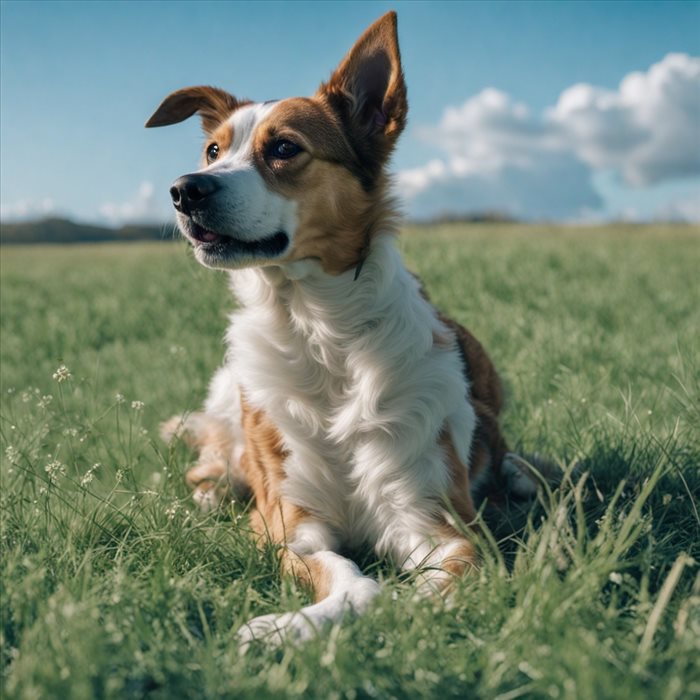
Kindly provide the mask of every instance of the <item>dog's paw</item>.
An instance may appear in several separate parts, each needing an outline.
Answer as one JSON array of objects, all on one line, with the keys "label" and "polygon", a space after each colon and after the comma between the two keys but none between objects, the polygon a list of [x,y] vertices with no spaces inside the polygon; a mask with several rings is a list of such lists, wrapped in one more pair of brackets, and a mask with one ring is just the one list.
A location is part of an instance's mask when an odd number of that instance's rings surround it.
[{"label": "dog's paw", "polygon": [[538,485],[534,476],[531,475],[530,468],[525,460],[515,453],[507,453],[504,458],[501,467],[502,473],[506,480],[507,489],[516,499],[527,500],[534,498],[537,493]]},{"label": "dog's paw", "polygon": [[196,504],[200,512],[205,514],[216,510],[221,504],[223,500],[216,487],[216,485],[210,482],[203,482],[198,485],[192,493],[192,497]]},{"label": "dog's paw", "polygon": [[297,643],[302,643],[316,636],[321,628],[323,620],[316,620],[300,611],[278,614],[270,614],[257,617],[252,619],[239,628],[236,637],[241,654],[245,653],[253,642],[260,642],[271,648],[278,647],[288,640]]},{"label": "dog's paw", "polygon": [[184,431],[185,419],[182,415],[175,415],[160,424],[159,429],[159,434],[161,438],[166,444],[170,444],[174,440],[181,437]]}]

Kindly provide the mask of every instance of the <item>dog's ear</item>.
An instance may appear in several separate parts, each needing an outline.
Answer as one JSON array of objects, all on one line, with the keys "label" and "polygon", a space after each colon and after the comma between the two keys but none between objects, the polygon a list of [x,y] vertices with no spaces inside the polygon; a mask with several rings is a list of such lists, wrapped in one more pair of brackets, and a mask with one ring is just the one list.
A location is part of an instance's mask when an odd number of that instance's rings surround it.
[{"label": "dog's ear", "polygon": [[332,75],[329,81],[320,86],[317,96],[328,101],[331,106],[339,115],[345,128],[350,134],[361,157],[380,158],[383,165],[405,125],[408,107],[397,34],[397,18],[395,12],[389,12],[370,26],[358,40]]},{"label": "dog's ear", "polygon": [[212,131],[235,110],[242,104],[233,96],[227,92],[218,88],[207,86],[195,86],[181,89],[172,93],[166,97],[146,123],[146,128],[165,126],[183,121],[199,112],[205,132]]}]

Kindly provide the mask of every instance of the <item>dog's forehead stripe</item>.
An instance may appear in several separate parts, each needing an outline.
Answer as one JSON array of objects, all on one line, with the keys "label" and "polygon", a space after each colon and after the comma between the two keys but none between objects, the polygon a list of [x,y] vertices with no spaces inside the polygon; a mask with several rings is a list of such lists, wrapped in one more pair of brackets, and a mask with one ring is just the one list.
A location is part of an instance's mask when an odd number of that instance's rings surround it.
[{"label": "dog's forehead stripe", "polygon": [[243,107],[235,111],[231,116],[228,121],[233,131],[233,138],[230,149],[233,152],[249,151],[252,147],[256,128],[269,112],[272,108],[274,103],[254,103]]}]

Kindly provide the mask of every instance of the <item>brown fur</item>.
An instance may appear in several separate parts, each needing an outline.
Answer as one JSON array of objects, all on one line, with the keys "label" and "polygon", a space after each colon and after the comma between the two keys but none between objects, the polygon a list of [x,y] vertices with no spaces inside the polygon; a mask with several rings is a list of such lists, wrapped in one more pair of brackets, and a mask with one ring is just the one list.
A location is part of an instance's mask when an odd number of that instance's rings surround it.
[{"label": "brown fur", "polygon": [[[305,510],[289,502],[282,496],[281,485],[284,478],[284,461],[287,454],[281,445],[281,436],[262,410],[253,409],[242,397],[243,425],[246,437],[246,449],[240,463],[255,497],[255,508],[251,515],[250,524],[258,536],[283,545],[292,538],[298,525],[311,517]],[[307,556],[298,555],[285,547],[280,550],[281,562],[283,570],[311,588],[317,601],[327,597],[331,586],[330,574],[321,561],[313,555]]]},{"label": "brown fur", "polygon": [[209,147],[214,144],[218,146],[221,152],[227,151],[230,147],[233,140],[233,130],[230,125],[223,123],[217,126],[214,130],[210,132],[209,137],[205,145],[203,155],[203,163],[208,165],[206,153]]},{"label": "brown fur", "polygon": [[394,11],[386,14],[369,27],[359,39],[334,72],[328,82],[321,85],[316,96],[327,103],[340,117],[344,131],[349,136],[361,168],[361,179],[366,189],[371,189],[376,179],[382,171],[406,122],[408,106],[397,35],[397,19]]},{"label": "brown fur", "polygon": [[503,406],[503,397],[502,384],[494,366],[480,342],[465,328],[451,319],[440,314],[441,321],[454,331],[460,349],[465,361],[465,374],[470,386],[470,398],[477,417],[477,424],[473,439],[469,471],[471,480],[475,479],[484,469],[490,468],[491,472],[490,487],[487,496],[490,502],[502,502],[504,494],[501,472],[501,466],[508,449],[499,424],[499,415]]},{"label": "brown fur", "polygon": [[196,86],[177,90],[166,97],[146,123],[146,128],[165,126],[183,121],[194,114],[199,112],[205,132],[211,132],[237,109],[250,102],[245,100],[240,101],[224,90],[209,86]]},{"label": "brown fur", "polygon": [[224,422],[202,414],[192,414],[187,417],[175,416],[161,426],[161,432],[166,439],[176,436],[180,437],[189,447],[198,451],[198,460],[194,467],[189,469],[185,478],[189,487],[204,492],[215,489],[221,498],[227,497],[232,489],[238,485],[229,482],[230,468],[229,458],[234,448],[229,428]]}]

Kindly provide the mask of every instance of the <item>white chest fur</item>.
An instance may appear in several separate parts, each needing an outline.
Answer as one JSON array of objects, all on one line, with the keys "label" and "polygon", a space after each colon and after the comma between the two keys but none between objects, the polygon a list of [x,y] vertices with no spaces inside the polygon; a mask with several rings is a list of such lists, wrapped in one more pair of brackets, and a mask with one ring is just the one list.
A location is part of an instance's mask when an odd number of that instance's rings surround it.
[{"label": "white chest fur", "polygon": [[435,344],[434,335],[448,333],[420,293],[418,283],[404,267],[390,235],[376,238],[357,282],[352,271],[339,276],[326,275],[315,263],[296,263],[286,268],[249,269],[231,274],[232,286],[242,308],[233,314],[228,336],[230,352],[227,363],[252,407],[263,409],[278,429],[289,454],[285,466],[286,480],[283,486],[286,496],[326,523],[341,540],[369,540],[379,553],[396,552],[397,546],[439,510],[449,484],[449,471],[438,438],[442,429],[448,429],[458,454],[466,466],[476,419],[468,395],[461,358],[456,346]]}]

